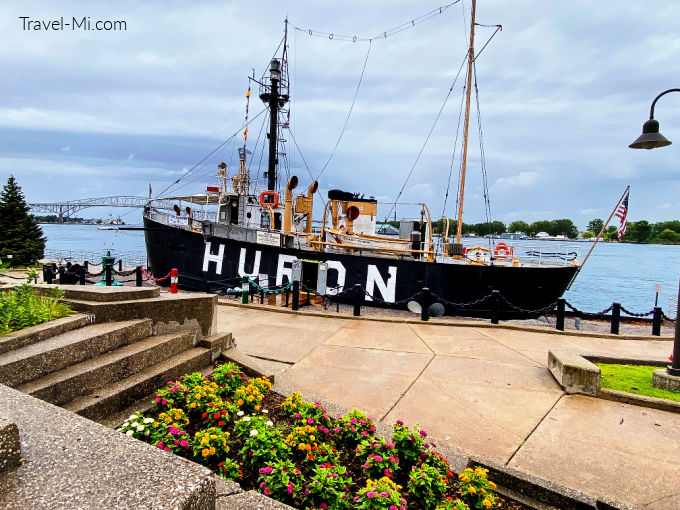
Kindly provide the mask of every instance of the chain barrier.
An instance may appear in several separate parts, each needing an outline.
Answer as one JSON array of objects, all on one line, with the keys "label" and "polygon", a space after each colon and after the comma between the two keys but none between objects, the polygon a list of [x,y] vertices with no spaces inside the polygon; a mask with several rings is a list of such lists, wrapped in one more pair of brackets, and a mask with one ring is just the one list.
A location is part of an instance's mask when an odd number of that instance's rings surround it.
[{"label": "chain barrier", "polygon": [[142,268],[142,273],[147,279],[152,281],[156,283],[158,283],[168,279],[171,275],[170,271],[168,274],[161,278],[156,278],[149,274]]},{"label": "chain barrier", "polygon": [[118,271],[112,268],[113,273],[120,276],[128,276],[132,275],[136,273],[136,269],[134,269],[126,271]]},{"label": "chain barrier", "polygon": [[279,294],[288,290],[291,286],[290,282],[280,287],[270,288],[264,288],[254,281],[249,277],[247,277],[247,280],[256,290],[265,294]]},{"label": "chain barrier", "polygon": [[102,265],[101,261],[100,263],[89,262],[88,260],[88,265],[96,266],[100,266]]},{"label": "chain barrier", "polygon": [[515,311],[528,314],[545,315],[549,312],[555,309],[557,305],[557,301],[556,301],[545,307],[539,309],[531,310],[527,310],[517,306],[512,303],[500,293],[498,292],[499,300]]},{"label": "chain barrier", "polygon": [[654,310],[652,310],[646,313],[635,313],[631,312],[625,308],[626,307],[621,306],[621,310],[630,316],[635,317],[642,317],[649,316],[654,314]]},{"label": "chain barrier", "polygon": [[676,322],[676,319],[675,319],[668,317],[662,310],[662,318],[667,321],[674,323]]}]

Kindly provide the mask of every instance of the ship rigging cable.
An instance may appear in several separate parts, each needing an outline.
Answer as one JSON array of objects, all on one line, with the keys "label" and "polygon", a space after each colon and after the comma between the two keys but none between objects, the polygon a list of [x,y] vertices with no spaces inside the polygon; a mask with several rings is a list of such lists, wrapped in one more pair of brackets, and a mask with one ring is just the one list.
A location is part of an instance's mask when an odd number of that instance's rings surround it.
[{"label": "ship rigging cable", "polygon": [[476,104],[478,127],[478,138],[480,149],[480,164],[482,175],[483,189],[483,193],[485,205],[485,210],[487,223],[491,228],[491,216],[490,201],[488,189],[488,179],[486,167],[485,154],[483,144],[483,135],[482,128],[478,86],[476,69],[476,65],[473,59],[473,72]]},{"label": "ship rigging cable", "polygon": [[402,24],[382,32],[371,38],[323,32],[311,29],[306,29],[293,25],[294,29],[301,32],[306,32],[310,36],[326,38],[333,40],[357,42],[369,42],[379,39],[385,39],[390,36],[411,28],[432,18],[443,13],[447,9],[460,2],[462,0],[455,0],[455,1],[443,6],[434,9],[416,18],[414,18]]}]

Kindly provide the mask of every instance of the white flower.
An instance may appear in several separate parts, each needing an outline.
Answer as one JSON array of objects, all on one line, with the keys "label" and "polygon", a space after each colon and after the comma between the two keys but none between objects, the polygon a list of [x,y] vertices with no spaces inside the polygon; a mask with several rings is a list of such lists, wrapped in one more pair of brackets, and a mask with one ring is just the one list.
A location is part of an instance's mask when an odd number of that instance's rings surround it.
[{"label": "white flower", "polygon": [[150,432],[147,428],[144,432],[144,435],[147,436],[148,436]]},{"label": "white flower", "polygon": [[264,414],[268,414],[268,410],[267,409],[263,409],[262,412]]},{"label": "white flower", "polygon": [[248,422],[252,419],[250,417],[246,416],[242,418],[242,421],[247,422]]},{"label": "white flower", "polygon": [[145,428],[143,424],[142,426],[141,424],[136,427],[138,432],[140,432],[144,431]]},{"label": "white flower", "polygon": [[133,430],[128,430],[126,433],[127,436],[132,436],[134,432]]},{"label": "white flower", "polygon": [[256,437],[258,435],[258,431],[256,429],[252,429],[250,432],[250,437]]},{"label": "white flower", "polygon": [[244,411],[238,411],[237,413],[237,417],[238,416],[240,417],[244,415]]},{"label": "white flower", "polygon": [[269,419],[266,423],[267,426],[271,427],[273,426],[273,422],[270,420]]},{"label": "white flower", "polygon": [[154,422],[154,419],[149,417],[148,417],[143,420],[144,425],[145,424],[149,424]]},{"label": "white flower", "polygon": [[120,429],[125,428],[130,424],[127,421],[123,423],[121,427],[122,428]]},{"label": "white flower", "polygon": [[131,421],[137,419],[137,415],[135,414],[133,414],[129,416],[128,421]]}]

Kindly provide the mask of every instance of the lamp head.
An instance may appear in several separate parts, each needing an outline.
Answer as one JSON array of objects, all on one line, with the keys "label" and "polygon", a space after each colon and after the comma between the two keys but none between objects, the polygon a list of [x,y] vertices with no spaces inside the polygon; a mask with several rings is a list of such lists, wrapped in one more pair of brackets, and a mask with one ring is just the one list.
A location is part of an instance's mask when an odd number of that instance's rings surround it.
[{"label": "lamp head", "polygon": [[648,119],[643,125],[642,134],[628,147],[635,149],[651,149],[670,145],[672,142],[659,133],[659,123],[654,119]]}]

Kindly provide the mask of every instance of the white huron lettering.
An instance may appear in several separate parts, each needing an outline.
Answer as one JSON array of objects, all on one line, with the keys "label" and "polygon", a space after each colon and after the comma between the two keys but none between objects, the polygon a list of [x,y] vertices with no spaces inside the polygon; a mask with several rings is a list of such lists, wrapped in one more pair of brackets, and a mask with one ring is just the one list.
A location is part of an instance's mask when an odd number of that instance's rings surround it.
[{"label": "white huron lettering", "polygon": [[[283,285],[283,277],[286,276],[288,282],[292,282],[292,262],[298,259],[297,257],[290,255],[280,254],[278,260],[276,280],[276,286],[280,286]],[[286,268],[286,263],[291,264]]]},{"label": "white huron lettering", "polygon": [[333,269],[338,272],[337,279],[337,286],[333,288],[327,288],[327,293],[331,295],[337,295],[338,293],[343,291],[345,282],[346,270],[342,263],[338,261],[329,260],[325,262],[327,262],[329,271]]},{"label": "white huron lettering", "polygon": [[225,245],[219,244],[218,254],[211,254],[211,242],[206,242],[205,245],[204,257],[202,270],[204,272],[208,272],[210,262],[215,262],[216,266],[216,274],[219,275],[221,274]]},{"label": "white huron lettering", "polygon": [[394,303],[395,301],[396,278],[397,268],[394,266],[390,266],[388,270],[389,276],[386,282],[382,280],[380,273],[376,265],[368,265],[367,272],[367,277],[366,290],[369,295],[365,296],[367,301],[371,301],[375,286],[377,286],[384,301]]},{"label": "white huron lettering", "polygon": [[259,270],[261,255],[260,251],[255,251],[255,258],[252,272],[248,273],[245,272],[245,267],[246,255],[247,251],[246,248],[241,248],[240,252],[238,272],[239,276],[243,277],[244,276],[252,277],[257,276],[259,277]]}]

